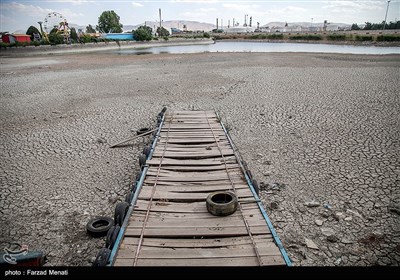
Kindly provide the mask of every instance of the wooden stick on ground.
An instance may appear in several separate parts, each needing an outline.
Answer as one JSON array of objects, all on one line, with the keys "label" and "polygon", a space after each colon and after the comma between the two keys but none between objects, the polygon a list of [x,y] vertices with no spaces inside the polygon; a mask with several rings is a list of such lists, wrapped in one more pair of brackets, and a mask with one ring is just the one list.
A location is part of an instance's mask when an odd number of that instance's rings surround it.
[{"label": "wooden stick on ground", "polygon": [[120,142],[114,144],[109,147],[112,148],[113,148],[127,142],[138,138],[149,134],[157,130],[159,128],[155,128],[155,129],[149,131],[138,135],[136,135],[132,137],[126,139]]}]

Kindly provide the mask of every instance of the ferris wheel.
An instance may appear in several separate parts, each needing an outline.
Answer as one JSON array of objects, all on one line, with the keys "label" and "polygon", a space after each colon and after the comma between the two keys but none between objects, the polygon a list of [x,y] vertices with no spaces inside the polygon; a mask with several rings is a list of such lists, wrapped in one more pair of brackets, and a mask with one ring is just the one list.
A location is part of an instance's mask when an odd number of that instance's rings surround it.
[{"label": "ferris wheel", "polygon": [[54,28],[55,28],[64,33],[68,32],[69,29],[68,24],[66,18],[63,17],[63,15],[57,12],[52,12],[47,14],[44,21],[43,26],[45,30],[45,32],[49,34]]}]

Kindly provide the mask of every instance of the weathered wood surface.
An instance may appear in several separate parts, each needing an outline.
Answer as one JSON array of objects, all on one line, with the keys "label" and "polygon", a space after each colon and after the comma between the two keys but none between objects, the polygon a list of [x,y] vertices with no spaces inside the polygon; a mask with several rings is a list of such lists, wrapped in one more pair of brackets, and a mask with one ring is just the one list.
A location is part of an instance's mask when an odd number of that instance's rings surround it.
[{"label": "weathered wood surface", "polygon": [[[176,111],[171,113],[166,113],[163,126],[151,158],[145,162],[149,167],[133,211],[128,222],[123,239],[118,249],[114,264],[116,266],[130,266],[134,265],[139,242],[141,240],[136,266],[239,266],[284,265],[285,263],[262,214],[240,168],[232,148],[215,113],[211,111]],[[206,198],[212,191],[235,191],[241,204],[241,209],[230,215],[224,217],[211,215],[206,209]],[[259,256],[256,254],[255,245]]]}]

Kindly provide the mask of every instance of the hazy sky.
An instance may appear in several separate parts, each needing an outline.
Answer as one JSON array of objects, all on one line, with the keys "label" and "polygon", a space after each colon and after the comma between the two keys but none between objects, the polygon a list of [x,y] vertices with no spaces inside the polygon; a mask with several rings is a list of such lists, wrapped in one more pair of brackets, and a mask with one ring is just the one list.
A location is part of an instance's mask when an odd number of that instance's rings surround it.
[{"label": "hazy sky", "polygon": [[[232,17],[242,25],[244,21],[245,14],[252,16],[254,26],[259,21],[261,26],[272,21],[293,22],[297,21],[312,22],[321,22],[325,20],[329,22],[352,23],[363,23],[367,21],[378,23],[384,20],[388,0],[351,0],[329,1],[324,0],[314,1],[295,0],[287,1],[271,1],[265,0],[247,1],[205,0],[201,1],[193,0],[169,0],[147,1],[143,0],[131,1],[107,1],[99,0],[93,1],[75,0],[65,1],[61,0],[37,1],[0,1],[0,31],[6,31],[13,32],[17,30],[25,30],[31,25],[38,26],[37,21],[43,21],[49,12],[60,12],[69,22],[85,26],[91,24],[95,26],[101,13],[108,10],[113,10],[120,16],[122,24],[131,25],[141,24],[145,21],[158,21],[158,12],[161,7],[163,20],[191,20],[216,24],[216,18],[223,19],[224,26],[228,24],[228,19],[232,22]],[[389,5],[387,21],[400,20],[400,0],[392,0]]]}]

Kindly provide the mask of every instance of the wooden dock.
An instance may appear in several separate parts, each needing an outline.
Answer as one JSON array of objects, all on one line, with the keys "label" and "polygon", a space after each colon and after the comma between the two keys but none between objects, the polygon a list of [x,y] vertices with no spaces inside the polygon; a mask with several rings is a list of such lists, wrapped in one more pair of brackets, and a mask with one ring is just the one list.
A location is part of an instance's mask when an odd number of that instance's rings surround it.
[{"label": "wooden dock", "polygon": [[[290,262],[262,206],[256,193],[238,159],[224,128],[214,111],[176,111],[165,113],[144,168],[142,177],[131,206],[110,259],[110,265],[117,266],[272,266],[290,265]],[[214,216],[207,211],[206,199],[210,192],[231,190],[238,197],[238,208],[233,214],[226,216]]]}]

